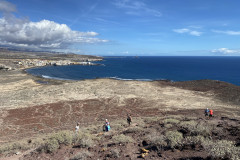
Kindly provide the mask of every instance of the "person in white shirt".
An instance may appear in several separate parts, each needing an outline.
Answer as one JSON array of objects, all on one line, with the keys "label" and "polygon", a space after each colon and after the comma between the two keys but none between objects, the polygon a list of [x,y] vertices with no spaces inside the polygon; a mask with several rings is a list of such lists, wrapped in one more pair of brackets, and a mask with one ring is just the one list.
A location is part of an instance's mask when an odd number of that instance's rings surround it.
[{"label": "person in white shirt", "polygon": [[79,131],[79,124],[78,122],[75,128],[75,132],[78,133]]}]

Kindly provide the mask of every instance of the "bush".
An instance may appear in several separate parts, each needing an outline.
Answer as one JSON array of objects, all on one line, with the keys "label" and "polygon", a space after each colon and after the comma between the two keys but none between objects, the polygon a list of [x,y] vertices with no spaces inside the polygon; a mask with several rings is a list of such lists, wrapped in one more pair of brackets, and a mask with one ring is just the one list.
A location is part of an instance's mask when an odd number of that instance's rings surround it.
[{"label": "bush", "polygon": [[87,132],[95,134],[103,131],[103,127],[102,126],[104,125],[89,125],[89,126],[83,129],[82,127],[80,131],[85,132]]},{"label": "bush", "polygon": [[155,132],[152,133],[147,136],[146,135],[146,140],[149,146],[149,147],[154,148],[154,147],[158,149],[159,150],[163,150],[163,147],[164,149],[167,145],[166,138],[164,135],[159,135]]},{"label": "bush", "polygon": [[183,144],[186,145],[201,145],[204,140],[205,140],[203,136],[187,136],[189,137],[185,137],[183,140]]},{"label": "bush", "polygon": [[137,123],[136,127],[137,126],[140,127],[144,127],[146,125],[143,119],[139,117],[136,117],[134,118],[132,123]]},{"label": "bush", "polygon": [[117,149],[113,149],[109,152],[111,152],[111,157],[114,158],[119,158],[120,156],[120,150],[116,148]]},{"label": "bush", "polygon": [[129,143],[134,142],[133,138],[129,136],[126,136],[122,134],[118,135],[116,135],[112,137],[112,139],[113,143],[117,144],[122,143]]},{"label": "bush", "polygon": [[205,137],[209,137],[211,134],[212,129],[213,131],[213,126],[210,125],[205,123],[204,124],[202,123],[198,123],[195,121],[184,121],[180,123],[180,127],[188,132],[189,132],[190,135],[194,136],[201,135]]},{"label": "bush", "polygon": [[86,148],[84,147],[93,147],[94,145],[94,140],[93,142],[94,137],[90,134],[86,133],[83,133],[79,132],[81,133],[77,134],[74,140],[75,146]]},{"label": "bush", "polygon": [[167,142],[169,147],[172,148],[180,147],[183,139],[183,137],[182,133],[181,133],[177,131],[168,131],[167,133],[166,131],[165,137],[166,135]]},{"label": "bush", "polygon": [[0,153],[9,152],[13,152],[17,150],[25,150],[30,148],[31,146],[28,145],[27,142],[22,141],[20,142],[15,142],[3,145],[0,146]]},{"label": "bush", "polygon": [[144,122],[149,123],[155,123],[161,120],[161,118],[159,117],[145,117],[144,120]]},{"label": "bush", "polygon": [[16,152],[18,150],[27,150],[33,148],[37,146],[39,146],[43,143],[42,139],[41,139],[35,138],[37,139],[31,140],[31,143],[29,143],[29,138],[28,140],[26,139],[16,142],[8,143],[9,144],[4,144],[0,146],[0,154],[9,152],[7,153],[12,152]]},{"label": "bush", "polygon": [[240,148],[234,146],[234,143],[231,141],[224,140],[220,140],[215,142],[213,141],[208,141],[206,140],[202,142],[202,145],[206,151],[208,151],[210,156],[215,159],[219,159],[217,158],[224,159],[231,159],[236,160],[240,159]]},{"label": "bush", "polygon": [[83,151],[79,152],[76,154],[71,158],[69,159],[72,160],[84,160],[92,156],[92,154],[88,151]]},{"label": "bush", "polygon": [[48,139],[46,143],[45,142],[44,150],[49,153],[51,153],[57,150],[59,147],[60,146],[57,139]]},{"label": "bush", "polygon": [[129,128],[123,132],[123,134],[134,133],[144,132],[146,130],[144,128],[138,127],[131,127]]},{"label": "bush", "polygon": [[169,115],[165,116],[165,119],[174,119],[181,120],[185,118],[185,116],[179,115]]},{"label": "bush", "polygon": [[171,124],[167,124],[163,126],[168,129],[173,127],[173,125]]},{"label": "bush", "polygon": [[119,131],[124,129],[126,125],[125,126],[121,124],[115,124],[115,123],[111,125],[111,129],[115,131]]},{"label": "bush", "polygon": [[59,132],[54,134],[50,136],[50,139],[55,139],[57,140],[59,144],[63,144],[68,145],[72,144],[73,136],[72,137],[72,132],[68,131],[61,131]]},{"label": "bush", "polygon": [[164,124],[178,124],[180,121],[179,120],[170,118],[171,119],[167,119],[163,120]]}]

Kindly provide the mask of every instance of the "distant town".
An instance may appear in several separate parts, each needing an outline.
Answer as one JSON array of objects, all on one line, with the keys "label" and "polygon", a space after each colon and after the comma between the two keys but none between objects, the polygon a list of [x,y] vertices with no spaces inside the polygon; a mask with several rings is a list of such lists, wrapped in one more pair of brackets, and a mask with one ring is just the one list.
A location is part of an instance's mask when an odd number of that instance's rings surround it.
[{"label": "distant town", "polygon": [[52,53],[45,52],[41,53],[37,52],[25,52],[15,51],[5,50],[7,49],[1,50],[0,48],[0,70],[10,70],[23,69],[35,67],[40,67],[50,65],[54,66],[71,65],[99,65],[95,63],[92,62],[97,61],[101,61],[103,57],[94,56],[80,55],[76,54]]}]

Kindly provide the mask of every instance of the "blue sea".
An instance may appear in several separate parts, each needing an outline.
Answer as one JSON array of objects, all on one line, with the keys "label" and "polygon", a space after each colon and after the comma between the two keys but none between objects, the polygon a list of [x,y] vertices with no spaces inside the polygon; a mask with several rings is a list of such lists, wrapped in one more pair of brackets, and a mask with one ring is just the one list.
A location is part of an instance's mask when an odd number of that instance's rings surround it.
[{"label": "blue sea", "polygon": [[37,68],[28,69],[27,72],[36,76],[40,76],[46,78],[58,79],[67,80],[79,80],[101,78],[111,78],[123,80],[138,80],[143,81],[162,80],[181,81],[196,80],[205,79],[218,80],[228,82],[236,85],[240,85],[240,57],[186,57],[182,56],[176,57],[171,57],[163,56],[161,57],[104,57],[104,60],[100,62],[95,62],[103,65],[87,66],[78,65],[64,66],[48,66]]}]

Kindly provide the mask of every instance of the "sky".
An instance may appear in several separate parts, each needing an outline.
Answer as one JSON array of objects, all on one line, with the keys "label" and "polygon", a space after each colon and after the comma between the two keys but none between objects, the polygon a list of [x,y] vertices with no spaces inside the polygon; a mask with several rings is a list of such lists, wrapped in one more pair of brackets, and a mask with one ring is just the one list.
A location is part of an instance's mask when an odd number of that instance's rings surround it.
[{"label": "sky", "polygon": [[240,0],[0,0],[0,47],[4,47],[29,50],[62,52],[104,56],[240,56]]}]

